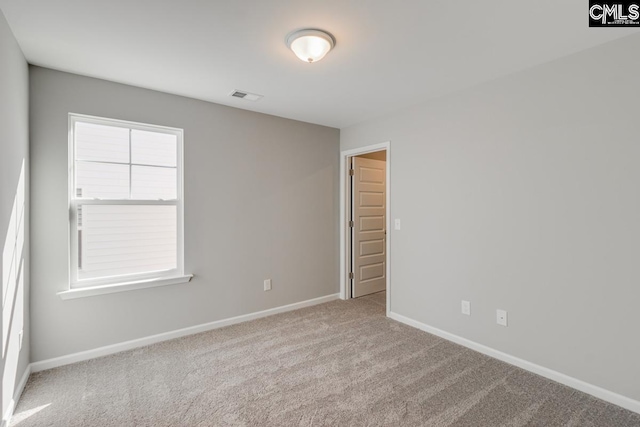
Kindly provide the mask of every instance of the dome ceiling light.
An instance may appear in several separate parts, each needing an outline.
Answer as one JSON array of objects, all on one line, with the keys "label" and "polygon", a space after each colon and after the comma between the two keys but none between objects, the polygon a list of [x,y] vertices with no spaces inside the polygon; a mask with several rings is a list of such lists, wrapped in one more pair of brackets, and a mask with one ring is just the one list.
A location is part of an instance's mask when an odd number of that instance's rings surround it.
[{"label": "dome ceiling light", "polygon": [[287,46],[291,49],[300,60],[310,63],[316,62],[322,59],[335,45],[335,39],[330,33],[316,29],[302,29],[294,32],[287,36],[286,41]]}]

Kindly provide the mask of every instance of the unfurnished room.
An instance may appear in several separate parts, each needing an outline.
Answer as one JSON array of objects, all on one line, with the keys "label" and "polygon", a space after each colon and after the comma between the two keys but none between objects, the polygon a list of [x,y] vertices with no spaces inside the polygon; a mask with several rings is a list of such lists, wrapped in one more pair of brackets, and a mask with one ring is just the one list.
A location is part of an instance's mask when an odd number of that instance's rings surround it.
[{"label": "unfurnished room", "polygon": [[640,427],[640,103],[640,1],[554,0],[523,1],[369,0],[155,0],[0,0],[0,228],[2,292],[1,427],[337,426]]}]

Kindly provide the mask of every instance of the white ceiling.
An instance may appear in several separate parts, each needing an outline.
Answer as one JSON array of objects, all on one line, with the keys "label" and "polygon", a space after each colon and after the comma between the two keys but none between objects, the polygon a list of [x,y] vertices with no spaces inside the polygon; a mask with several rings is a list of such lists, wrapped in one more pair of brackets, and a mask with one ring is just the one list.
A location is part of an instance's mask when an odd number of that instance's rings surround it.
[{"label": "white ceiling", "polygon": [[[186,96],[289,118],[341,128],[414,104],[567,55],[639,31],[634,29],[588,28],[588,3],[584,0],[316,0],[0,0],[0,5],[28,61],[32,64]],[[285,46],[284,37],[294,29],[317,27],[331,32],[337,38],[337,47],[317,64],[302,63]],[[233,88],[265,95],[256,103],[228,97]]]}]

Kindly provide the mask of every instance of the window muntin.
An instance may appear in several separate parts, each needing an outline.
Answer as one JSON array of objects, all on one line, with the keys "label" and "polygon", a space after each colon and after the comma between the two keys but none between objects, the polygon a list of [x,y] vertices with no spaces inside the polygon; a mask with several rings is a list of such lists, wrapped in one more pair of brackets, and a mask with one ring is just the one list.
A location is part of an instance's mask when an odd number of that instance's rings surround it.
[{"label": "window muntin", "polygon": [[183,275],[182,237],[182,130],[71,114],[69,123],[70,135],[71,288],[77,288]]}]

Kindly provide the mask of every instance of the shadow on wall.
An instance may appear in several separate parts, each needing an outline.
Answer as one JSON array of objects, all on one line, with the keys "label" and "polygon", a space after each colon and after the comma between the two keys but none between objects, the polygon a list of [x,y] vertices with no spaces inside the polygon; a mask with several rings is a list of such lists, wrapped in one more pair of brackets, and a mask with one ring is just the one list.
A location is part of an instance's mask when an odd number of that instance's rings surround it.
[{"label": "shadow on wall", "polygon": [[19,355],[21,350],[24,321],[24,280],[25,213],[26,188],[25,183],[25,160],[23,160],[9,223],[6,227],[6,234],[2,256],[2,395],[3,416],[12,409],[13,404],[12,399],[18,381],[17,374]]}]

